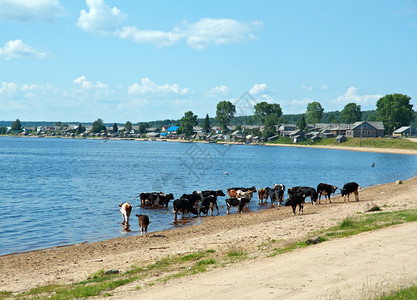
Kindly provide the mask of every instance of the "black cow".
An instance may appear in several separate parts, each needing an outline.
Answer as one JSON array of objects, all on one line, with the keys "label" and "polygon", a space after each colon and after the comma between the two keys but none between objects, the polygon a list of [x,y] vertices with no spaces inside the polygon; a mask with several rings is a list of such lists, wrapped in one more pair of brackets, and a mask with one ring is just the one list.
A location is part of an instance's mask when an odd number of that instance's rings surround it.
[{"label": "black cow", "polygon": [[299,207],[299,212],[297,213],[302,214],[303,212],[303,205],[305,201],[305,195],[300,193],[293,193],[286,202],[285,205],[286,206],[291,206],[293,211],[293,214],[296,215],[296,210],[297,204]]},{"label": "black cow", "polygon": [[289,196],[293,195],[294,194],[303,194],[306,196],[303,198],[310,197],[312,205],[313,204],[317,201],[318,195],[315,189],[311,187],[296,186],[296,187],[289,188],[288,191]]},{"label": "black cow", "polygon": [[318,202],[320,205],[320,200],[322,193],[325,197],[325,203],[327,203],[327,198],[331,204],[331,202],[330,197],[333,192],[334,194],[337,189],[337,187],[336,186],[323,183],[319,183],[317,187],[318,198]]},{"label": "black cow", "polygon": [[217,202],[217,196],[212,195],[208,195],[210,196],[205,197],[202,202],[198,210],[200,216],[200,213],[204,213],[207,217],[209,209],[211,212],[211,216],[213,216],[213,208],[216,208],[217,210],[217,214],[219,214],[219,210]]},{"label": "black cow", "polygon": [[191,203],[193,207],[197,206],[200,201],[200,197],[198,196],[193,195],[195,194],[184,194],[179,198],[182,199],[186,199]]},{"label": "black cow", "polygon": [[221,190],[213,191],[215,190],[208,190],[204,191],[195,191],[192,193],[197,199],[198,197],[202,200],[201,201],[205,198],[211,195],[218,197],[219,196],[225,196],[224,192]]},{"label": "black cow", "polygon": [[231,213],[230,212],[230,208],[233,206],[237,206],[238,208],[238,212],[241,213],[242,213],[243,208],[246,204],[250,202],[250,199],[246,198],[230,198],[226,199],[227,210],[227,214]]},{"label": "black cow", "polygon": [[194,206],[195,204],[195,200],[193,196],[186,198],[188,197],[183,197],[184,195],[188,196],[190,196],[185,194],[179,199],[174,200],[173,205],[173,211],[175,214],[175,220],[176,222],[178,213],[182,212],[182,219],[186,213],[190,213],[190,212],[196,215],[198,215],[198,211],[197,210]]},{"label": "black cow", "polygon": [[346,183],[341,190],[341,195],[344,196],[344,201],[346,201],[346,195],[348,198],[348,202],[349,200],[349,195],[352,193],[354,193],[356,202],[357,201],[359,201],[358,191],[360,187],[359,186],[356,182],[348,182],[350,183]]},{"label": "black cow", "polygon": [[270,189],[268,188],[267,192],[271,200],[271,203],[275,201],[277,201],[281,206],[281,204],[284,200],[284,196],[285,186],[281,184],[275,184],[272,189]]},{"label": "black cow", "polygon": [[168,205],[169,201],[174,199],[173,193],[167,194],[160,192],[153,192],[151,193],[140,193],[139,197],[141,201],[141,207],[151,207],[155,205],[163,206],[168,207]]}]

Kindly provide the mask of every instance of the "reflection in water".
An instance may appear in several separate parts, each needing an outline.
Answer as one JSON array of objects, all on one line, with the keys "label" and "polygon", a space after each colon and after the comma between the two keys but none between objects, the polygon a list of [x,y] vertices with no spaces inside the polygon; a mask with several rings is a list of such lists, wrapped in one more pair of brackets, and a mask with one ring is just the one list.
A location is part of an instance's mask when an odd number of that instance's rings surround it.
[{"label": "reflection in water", "polygon": [[123,222],[121,224],[122,229],[121,230],[122,234],[125,234],[131,232],[130,228],[130,224]]}]

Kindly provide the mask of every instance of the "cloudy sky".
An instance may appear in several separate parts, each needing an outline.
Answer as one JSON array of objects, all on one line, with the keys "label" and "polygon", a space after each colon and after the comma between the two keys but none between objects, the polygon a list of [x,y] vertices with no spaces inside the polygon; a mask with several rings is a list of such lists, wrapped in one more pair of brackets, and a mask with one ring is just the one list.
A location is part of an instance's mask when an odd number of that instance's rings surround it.
[{"label": "cloudy sky", "polygon": [[[360,104],[363,110],[374,109],[377,100],[385,94],[402,93],[412,97],[412,103],[417,110],[417,1],[413,0],[311,0],[281,1],[259,0],[233,1],[202,0],[197,2],[184,1],[78,0],[0,0],[0,120],[43,121],[68,121],[91,122],[101,117],[106,123],[129,121],[133,122],[181,118],[189,109],[202,118],[207,113],[214,117],[218,101],[229,100],[244,108],[254,101],[263,101],[280,104],[284,113],[304,113],[309,102],[318,101],[326,111],[341,110],[349,102]],[[245,109],[237,109],[243,115]]]}]

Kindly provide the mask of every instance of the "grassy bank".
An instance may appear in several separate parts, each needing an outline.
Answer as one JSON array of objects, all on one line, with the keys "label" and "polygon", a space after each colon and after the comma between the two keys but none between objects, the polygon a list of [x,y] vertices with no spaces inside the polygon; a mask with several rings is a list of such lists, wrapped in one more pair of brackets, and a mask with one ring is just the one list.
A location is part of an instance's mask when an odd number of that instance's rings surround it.
[{"label": "grassy bank", "polygon": [[[277,240],[267,239],[258,245],[258,250],[248,254],[245,249],[233,249],[223,253],[209,249],[178,255],[171,255],[149,264],[131,266],[125,273],[117,270],[100,270],[90,276],[84,281],[71,284],[41,286],[24,293],[16,294],[6,291],[0,291],[0,299],[62,299],[85,298],[97,296],[111,296],[118,287],[129,285],[129,288],[137,290],[174,279],[192,275],[218,268],[222,268],[230,264],[255,258],[264,257],[271,257],[300,248],[307,247],[311,244],[303,240],[282,245]],[[361,233],[404,223],[417,221],[417,209],[392,212],[379,212],[360,214],[353,217],[344,219],[339,225],[316,232],[319,241],[323,242],[354,235]]]},{"label": "grassy bank", "polygon": [[417,150],[417,143],[406,139],[398,138],[362,138],[364,139],[356,138],[348,138],[347,141],[341,144],[336,144],[335,139],[336,138],[322,139],[320,141],[314,142],[306,141],[295,144],[291,142],[290,138],[284,138],[280,137],[280,138],[272,142],[268,142],[267,144],[302,145],[325,146],[350,147],[360,147],[373,148],[394,149],[398,149]]}]

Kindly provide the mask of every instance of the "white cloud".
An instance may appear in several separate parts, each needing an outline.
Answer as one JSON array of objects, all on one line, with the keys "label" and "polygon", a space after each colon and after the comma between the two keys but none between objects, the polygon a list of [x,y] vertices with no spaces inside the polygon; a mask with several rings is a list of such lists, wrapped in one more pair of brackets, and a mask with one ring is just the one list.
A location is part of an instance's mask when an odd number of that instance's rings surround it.
[{"label": "white cloud", "polygon": [[95,83],[90,82],[92,81],[87,81],[86,76],[84,75],[81,76],[73,80],[73,83],[80,86],[83,90],[100,89],[107,89],[108,87],[108,85],[100,82],[98,81]]},{"label": "white cloud", "polygon": [[135,43],[149,44],[153,45],[159,48],[163,47],[170,46],[176,43],[182,38],[182,34],[178,32],[167,32],[152,30],[141,30],[133,26],[128,26],[130,27],[125,27],[120,31],[116,33],[120,38],[134,41]]},{"label": "white cloud", "polygon": [[190,47],[197,50],[202,50],[206,48],[211,44],[217,45],[234,43],[252,39],[256,36],[252,33],[256,28],[262,26],[262,23],[257,21],[246,23],[231,19],[216,19],[204,18],[195,23],[182,22],[181,26],[173,28],[171,31],[145,30],[141,30],[134,26],[125,27],[116,33],[121,39],[128,39],[138,43],[151,44],[157,47],[162,47],[171,46],[184,39]]},{"label": "white cloud", "polygon": [[77,25],[82,29],[89,32],[108,34],[113,34],[123,39],[131,40],[137,43],[150,44],[160,48],[174,45],[183,39],[192,49],[203,50],[212,44],[217,45],[227,44],[241,42],[255,38],[254,31],[264,24],[259,21],[242,22],[232,19],[225,19],[203,18],[193,24],[186,21],[182,21],[179,26],[175,27],[168,31],[164,31],[151,29],[141,29],[134,26],[122,26],[123,22],[128,16],[116,7],[111,7],[102,0],[86,0],[88,11],[81,9]]},{"label": "white cloud", "polygon": [[322,84],[321,89],[324,91],[328,90],[328,86],[327,85],[323,85]]},{"label": "white cloud", "polygon": [[189,46],[194,49],[201,50],[206,48],[211,44],[217,45],[234,43],[256,38],[252,31],[263,25],[262,22],[257,21],[247,22],[242,22],[232,19],[221,19],[203,18],[197,22],[188,24],[183,22],[184,26],[182,30]]},{"label": "white cloud", "polygon": [[127,14],[121,12],[121,10],[115,7],[112,8],[106,4],[103,0],[86,0],[86,3],[89,9],[88,12],[83,9],[80,11],[80,15],[78,20],[77,25],[84,30],[89,32],[108,33],[112,33],[121,28],[123,20],[127,18]]},{"label": "white cloud", "polygon": [[0,95],[3,95],[10,96],[14,94],[15,94],[18,89],[18,85],[12,82],[2,82],[2,84],[0,87]]},{"label": "white cloud", "polygon": [[262,84],[256,84],[250,89],[249,93],[252,95],[256,95],[268,92],[268,89],[266,84],[264,83],[260,83]]},{"label": "white cloud", "polygon": [[30,22],[34,21],[39,22],[48,22],[52,21],[57,17],[61,15],[63,10],[59,0],[0,0],[0,21],[7,21]]},{"label": "white cloud", "polygon": [[211,97],[217,97],[226,96],[230,94],[229,88],[227,86],[223,85],[219,86],[217,86],[213,88],[209,89],[211,90],[206,91],[206,96]]},{"label": "white cloud", "polygon": [[303,91],[304,90],[311,91],[313,90],[313,87],[311,86],[302,86]]},{"label": "white cloud", "polygon": [[128,87],[128,95],[141,95],[147,97],[161,96],[172,95],[179,95],[183,96],[189,94],[190,92],[189,88],[180,88],[178,84],[174,84],[168,85],[170,84],[159,85],[152,81],[148,78],[142,78],[140,83],[135,83]]},{"label": "white cloud", "polygon": [[349,87],[345,94],[336,98],[333,102],[334,103],[340,105],[345,105],[349,103],[354,103],[362,105],[362,109],[368,109],[375,108],[376,103],[383,95],[376,94],[372,95],[358,95],[357,92],[357,88],[353,87]]},{"label": "white cloud", "polygon": [[47,53],[36,50],[27,45],[20,40],[13,40],[15,41],[10,41],[5,44],[4,48],[0,48],[0,58],[2,58],[6,60],[9,60],[15,58],[27,57],[38,58],[42,59],[47,57],[48,55]]}]

